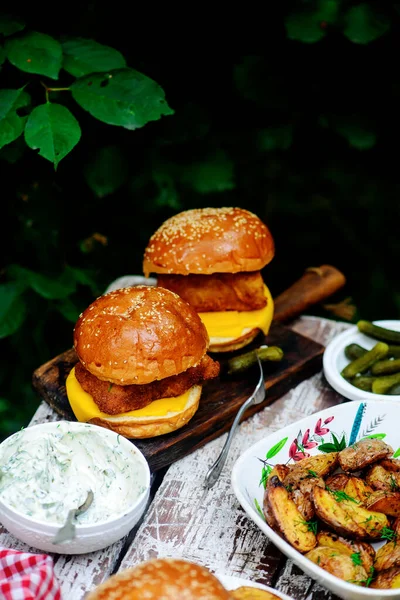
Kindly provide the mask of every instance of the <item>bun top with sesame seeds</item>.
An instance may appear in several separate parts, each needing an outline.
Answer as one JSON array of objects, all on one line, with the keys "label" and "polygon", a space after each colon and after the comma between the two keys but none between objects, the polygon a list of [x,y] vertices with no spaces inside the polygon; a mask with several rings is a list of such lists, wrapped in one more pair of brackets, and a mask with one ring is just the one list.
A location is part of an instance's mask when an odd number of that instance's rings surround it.
[{"label": "bun top with sesame seeds", "polygon": [[175,215],[164,222],[151,238],[144,254],[143,270],[146,277],[151,273],[184,275],[193,274],[234,273],[245,271],[258,271],[271,261],[274,255],[274,241],[268,228],[256,215],[242,208],[208,208],[188,210]]},{"label": "bun top with sesame seeds", "polygon": [[96,588],[88,595],[87,600],[206,600],[232,600],[232,596],[219,581],[207,568],[185,560],[166,558],[160,558],[147,561],[140,564],[133,568],[124,570],[110,577],[107,581]]},{"label": "bun top with sesame seeds", "polygon": [[209,341],[206,329],[196,312],[176,294],[168,290],[151,286],[137,286],[115,290],[96,299],[80,316],[74,328],[74,347],[79,359],[85,368],[99,379],[120,385],[145,384],[181,373],[198,364],[206,353]]}]

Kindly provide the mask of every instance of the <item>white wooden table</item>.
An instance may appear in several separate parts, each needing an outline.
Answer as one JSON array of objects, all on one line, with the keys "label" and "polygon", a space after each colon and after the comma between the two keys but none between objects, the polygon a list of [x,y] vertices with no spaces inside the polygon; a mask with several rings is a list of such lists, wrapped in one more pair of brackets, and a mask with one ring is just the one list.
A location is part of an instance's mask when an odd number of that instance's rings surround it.
[{"label": "white wooden table", "polygon": [[[101,551],[77,556],[53,555],[56,575],[61,585],[64,600],[82,600],[87,592],[117,571],[154,557],[180,557],[205,565],[217,573],[239,577],[271,585],[298,600],[332,600],[332,596],[291,563],[245,515],[231,489],[230,474],[234,463],[243,451],[266,435],[317,411],[342,402],[344,399],[329,386],[321,372],[300,384],[278,400],[241,424],[236,433],[226,465],[216,485],[208,491],[203,488],[203,481],[207,471],[221,450],[226,434],[178,461],[154,478],[153,493],[141,524],[126,538]],[[325,345],[338,333],[350,325],[320,318],[303,316],[290,325],[293,329]],[[16,539],[0,526],[0,545],[24,551],[39,552]],[[59,420],[58,415],[43,401],[30,424]]]}]

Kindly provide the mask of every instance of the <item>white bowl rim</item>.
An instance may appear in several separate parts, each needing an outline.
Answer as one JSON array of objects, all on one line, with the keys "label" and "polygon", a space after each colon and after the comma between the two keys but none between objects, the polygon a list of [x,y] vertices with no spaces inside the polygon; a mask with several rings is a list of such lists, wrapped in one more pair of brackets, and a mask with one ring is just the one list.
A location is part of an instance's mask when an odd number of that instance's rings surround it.
[{"label": "white bowl rim", "polygon": [[[357,593],[376,600],[381,597],[393,598],[400,599],[400,588],[392,589],[384,589],[366,588],[349,583],[329,573],[308,559],[293,547],[269,527],[267,523],[252,509],[251,514],[248,508],[248,500],[244,494],[240,491],[239,475],[239,471],[242,464],[246,461],[249,456],[254,454],[258,448],[264,446],[268,438],[276,433],[276,431],[271,433],[251,446],[236,460],[231,473],[231,481],[234,492],[241,505],[249,517],[264,533],[286,556],[301,566],[303,560],[306,561],[307,568],[314,573],[314,580],[321,584],[325,580],[331,583],[332,587],[341,588],[343,592],[347,591],[354,594],[356,587]],[[332,411],[339,411],[343,410],[349,406],[349,402],[345,402],[313,413],[280,429],[279,432],[283,433],[288,429],[293,427],[303,430],[305,424],[309,422],[310,418],[322,418],[325,416],[332,416]],[[396,401],[387,400],[386,396],[384,401],[378,400],[369,400],[363,402],[369,405],[376,405],[381,407],[385,405],[390,405],[400,411],[400,404]],[[268,533],[264,532],[264,528],[268,528]],[[358,404],[364,403],[360,400]]]},{"label": "white bowl rim", "polygon": [[[90,524],[76,524],[76,531],[81,535],[98,531],[102,531],[109,525],[115,526],[118,521],[137,511],[141,511],[143,503],[147,502],[150,486],[151,472],[147,460],[141,451],[129,440],[123,436],[113,431],[103,427],[89,423],[70,421],[63,419],[61,420],[41,423],[29,426],[12,434],[0,443],[0,447],[6,442],[23,431],[27,430],[31,431],[45,429],[55,429],[61,423],[67,423],[69,427],[80,429],[87,428],[107,437],[114,437],[126,448],[128,452],[133,450],[136,456],[144,467],[145,477],[143,485],[143,490],[131,507],[114,515],[108,519]],[[60,528],[60,524],[55,524],[33,518],[17,510],[6,503],[0,497],[0,507],[12,514],[20,520],[30,526],[39,526],[46,529],[49,534],[55,533]]]},{"label": "white bowl rim", "polygon": [[[361,334],[356,324],[333,338],[326,347],[323,356],[323,366],[324,374],[329,384],[339,393],[348,399],[353,400],[381,400],[385,401],[389,398],[395,399],[400,399],[400,395],[394,395],[390,396],[383,394],[375,394],[371,392],[364,391],[354,386],[342,377],[337,367],[337,361],[338,355],[351,341],[354,336]],[[400,331],[400,320],[392,319],[376,320],[371,322],[376,325],[389,328],[392,323],[397,323]]]}]

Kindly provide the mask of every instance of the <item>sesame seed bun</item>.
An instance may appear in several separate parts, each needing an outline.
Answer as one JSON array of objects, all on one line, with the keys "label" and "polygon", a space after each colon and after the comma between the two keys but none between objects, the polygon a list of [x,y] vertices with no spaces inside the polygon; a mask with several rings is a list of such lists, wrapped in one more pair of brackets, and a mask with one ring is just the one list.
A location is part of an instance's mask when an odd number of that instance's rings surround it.
[{"label": "sesame seed bun", "polygon": [[256,215],[242,208],[213,208],[195,209],[182,212],[165,221],[150,239],[144,255],[143,270],[146,277],[151,273],[184,275],[193,274],[236,273],[243,271],[258,271],[271,261],[274,255],[274,241],[268,228]]},{"label": "sesame seed bun", "polygon": [[87,370],[99,379],[120,385],[145,384],[184,372],[189,368],[197,365],[205,354],[209,343],[207,332],[197,313],[176,294],[166,289],[149,286],[137,286],[116,290],[98,298],[82,313],[76,324],[74,331],[74,347],[80,361]]},{"label": "sesame seed bun", "polygon": [[97,417],[90,420],[89,423],[101,426],[114,431],[125,437],[132,439],[148,438],[166,434],[176,430],[187,424],[197,411],[202,390],[202,385],[196,385],[189,389],[189,397],[184,409],[178,412],[170,412],[164,416],[150,416],[134,417],[127,415],[123,415],[114,417],[110,415],[107,419]]},{"label": "sesame seed bun", "polygon": [[169,558],[155,559],[144,562],[133,568],[124,570],[112,576],[105,582],[97,587],[87,596],[87,600],[207,600],[232,600],[232,596],[212,573],[206,568],[189,561]]}]

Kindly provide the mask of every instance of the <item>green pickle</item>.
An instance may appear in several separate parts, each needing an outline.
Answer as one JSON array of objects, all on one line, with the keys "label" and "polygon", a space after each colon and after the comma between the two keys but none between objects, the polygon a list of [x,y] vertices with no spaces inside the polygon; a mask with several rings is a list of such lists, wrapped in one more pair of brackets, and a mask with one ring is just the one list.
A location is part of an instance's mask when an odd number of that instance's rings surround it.
[{"label": "green pickle", "polygon": [[384,359],[378,361],[372,365],[371,370],[372,375],[378,376],[383,375],[387,375],[396,373],[400,373],[400,359]]},{"label": "green pickle", "polygon": [[396,374],[378,377],[375,380],[372,384],[372,392],[376,394],[387,394],[395,385],[400,384],[400,373],[396,373]]},{"label": "green pickle", "polygon": [[388,343],[396,344],[400,344],[400,331],[396,331],[375,325],[371,321],[360,320],[357,324],[359,331],[375,339]]},{"label": "green pickle", "polygon": [[344,350],[346,358],[347,358],[351,361],[356,359],[364,355],[368,350],[364,348],[358,344],[354,343],[352,343],[345,347],[345,350]]},{"label": "green pickle", "polygon": [[257,349],[234,357],[228,360],[226,370],[229,375],[240,373],[247,370],[252,366],[257,363],[257,355],[262,362],[267,361],[276,362],[282,360],[284,354],[281,348],[274,346],[267,346],[265,347],[261,347]]},{"label": "green pickle", "polygon": [[350,382],[350,383],[361,390],[371,392],[372,390],[372,386],[373,380],[374,382],[376,378],[372,376],[364,375],[360,375],[362,376],[354,377]]},{"label": "green pickle", "polygon": [[341,371],[341,375],[346,379],[350,380],[359,374],[363,374],[378,360],[386,357],[388,352],[388,344],[379,341],[373,348],[360,357],[351,362]]}]

